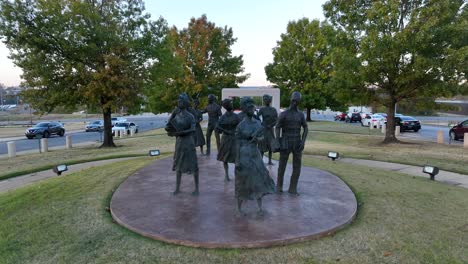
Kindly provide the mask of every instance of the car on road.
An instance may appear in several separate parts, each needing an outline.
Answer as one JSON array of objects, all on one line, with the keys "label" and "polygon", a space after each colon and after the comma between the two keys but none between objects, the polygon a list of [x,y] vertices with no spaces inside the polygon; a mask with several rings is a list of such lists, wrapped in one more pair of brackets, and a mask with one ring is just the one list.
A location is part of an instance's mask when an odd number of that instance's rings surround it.
[{"label": "car on road", "polygon": [[123,117],[113,117],[112,116],[111,121],[113,127],[116,123],[120,123],[127,122],[127,119]]},{"label": "car on road", "polygon": [[132,129],[133,131],[134,129],[135,133],[138,133],[138,125],[132,122],[119,122],[121,123],[116,123],[112,128],[112,135],[116,136],[116,131],[126,131],[127,134],[130,134]]},{"label": "car on road", "polygon": [[345,121],[350,123],[357,122],[361,122],[362,118],[361,119],[361,114],[357,112],[352,112],[354,113],[348,113],[347,117],[346,115],[346,119]]},{"label": "car on road", "polygon": [[414,132],[418,132],[421,128],[421,126],[420,121],[410,116],[397,116],[399,117],[395,117],[395,124],[398,126],[400,126],[400,132],[413,130]]},{"label": "car on road", "polygon": [[365,118],[361,120],[361,125],[364,126],[371,126],[375,128],[378,126],[380,127],[381,126],[386,123],[386,118],[380,115],[376,114],[371,114],[373,115],[366,115],[366,117]]},{"label": "car on road", "polygon": [[450,139],[457,140],[463,139],[464,141],[464,134],[467,133],[468,133],[468,119],[466,120],[465,120],[452,127],[449,131],[449,133]]},{"label": "car on road", "polygon": [[64,136],[65,132],[65,129],[61,123],[57,122],[41,122],[25,130],[25,136],[29,139],[31,139],[39,137],[47,138],[54,134],[59,135],[60,137]]},{"label": "car on road", "polygon": [[347,114],[343,112],[339,113],[338,113],[334,116],[334,120],[337,121],[345,121],[346,119]]},{"label": "car on road", "polygon": [[103,131],[104,127],[104,124],[102,120],[98,120],[91,122],[85,126],[85,131],[88,132],[96,132]]}]

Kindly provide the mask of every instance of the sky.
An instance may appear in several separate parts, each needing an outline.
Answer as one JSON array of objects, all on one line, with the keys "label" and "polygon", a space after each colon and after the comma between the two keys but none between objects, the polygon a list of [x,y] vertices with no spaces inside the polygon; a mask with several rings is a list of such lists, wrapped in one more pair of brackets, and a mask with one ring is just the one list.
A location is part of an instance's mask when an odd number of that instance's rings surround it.
[{"label": "sky", "polygon": [[[169,26],[175,26],[179,29],[186,28],[191,18],[199,18],[205,13],[209,21],[220,27],[226,26],[232,28],[236,42],[232,47],[233,56],[243,55],[245,72],[252,76],[239,86],[265,86],[270,85],[266,78],[264,67],[273,61],[272,50],[280,39],[281,34],[286,32],[288,22],[304,18],[324,20],[322,6],[326,0],[241,0],[233,1],[211,0],[201,0],[195,1],[191,0],[167,1],[154,0],[152,1],[145,1],[146,11],[151,14],[152,20],[162,17],[167,21]],[[21,80],[20,76],[22,72],[20,68],[16,67],[8,57],[9,52],[3,43],[0,43],[0,82],[6,86],[15,86],[20,84]]]}]

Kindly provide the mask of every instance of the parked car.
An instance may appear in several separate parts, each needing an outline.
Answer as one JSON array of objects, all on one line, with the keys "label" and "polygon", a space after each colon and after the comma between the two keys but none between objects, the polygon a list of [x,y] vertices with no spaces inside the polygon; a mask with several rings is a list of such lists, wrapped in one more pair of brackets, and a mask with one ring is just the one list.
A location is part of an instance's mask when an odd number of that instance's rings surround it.
[{"label": "parked car", "polygon": [[127,134],[130,134],[132,129],[136,132],[134,133],[138,133],[138,127],[135,123],[129,122],[123,122],[119,123],[116,123],[112,128],[112,135],[114,135],[115,137],[116,131],[126,131]]},{"label": "parked car", "polygon": [[32,139],[38,136],[40,136],[46,138],[50,137],[50,135],[54,134],[58,135],[62,137],[65,133],[65,129],[61,123],[57,122],[41,122],[25,130],[25,135],[28,139]]},{"label": "parked car", "polygon": [[395,124],[400,126],[400,131],[406,131],[413,130],[414,132],[418,132],[421,128],[421,126],[420,121],[410,116],[397,116],[399,117],[395,117]]},{"label": "parked car", "polygon": [[464,139],[464,133],[468,133],[468,119],[464,121],[463,121],[452,127],[449,131],[449,135],[451,139],[456,140]]},{"label": "parked car", "polygon": [[334,118],[335,121],[345,121],[346,119],[347,114],[343,112],[341,113],[337,113]]},{"label": "parked car", "polygon": [[112,116],[111,121],[113,127],[116,123],[120,123],[127,122],[127,119],[122,117],[113,117]]},{"label": "parked car", "polygon": [[95,120],[97,121],[90,122],[87,126],[86,124],[85,131],[88,132],[98,131],[103,131],[104,127],[104,125],[103,121],[99,120]]},{"label": "parked car", "polygon": [[345,121],[350,123],[355,122],[361,122],[361,114],[357,112],[352,112],[354,113],[348,113],[347,117],[346,115],[346,119]]},{"label": "parked car", "polygon": [[376,114],[371,114],[373,115],[366,115],[366,117],[365,118],[361,120],[361,125],[364,126],[370,126],[374,127],[381,126],[386,123],[386,118],[380,115]]},{"label": "parked car", "polygon": [[386,118],[387,118],[387,114],[385,113],[373,113],[379,115],[380,115]]}]

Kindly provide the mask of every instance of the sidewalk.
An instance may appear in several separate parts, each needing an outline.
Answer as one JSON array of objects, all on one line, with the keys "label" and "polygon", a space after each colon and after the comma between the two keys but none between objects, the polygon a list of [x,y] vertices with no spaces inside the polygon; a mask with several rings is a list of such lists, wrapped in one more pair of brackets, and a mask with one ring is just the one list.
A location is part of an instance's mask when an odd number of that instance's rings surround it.
[{"label": "sidewalk", "polygon": [[[385,170],[399,172],[414,176],[423,177],[429,179],[429,175],[422,172],[422,167],[402,164],[378,161],[368,160],[355,159],[351,158],[340,158],[337,162],[342,162],[375,168]],[[435,181],[446,183],[452,185],[463,187],[468,189],[468,175],[461,174],[447,171],[440,170],[438,175],[435,176]]]},{"label": "sidewalk", "polygon": [[[429,179],[429,175],[422,173],[422,167],[395,163],[367,160],[348,158],[341,158],[336,161],[341,162],[371,167],[373,168],[404,173],[413,176],[423,177]],[[53,177],[59,177],[50,170],[42,171],[1,181],[0,182],[0,193],[9,191],[46,179]],[[463,187],[468,189],[468,175],[467,175],[440,170],[439,174],[435,176],[435,181],[446,183],[451,185]],[[68,174],[93,167],[135,158],[137,157],[133,157],[129,158],[123,158],[97,161],[78,164],[68,166],[68,170],[61,175],[65,176]],[[324,156],[308,155],[308,156],[320,159],[329,159]]]},{"label": "sidewalk", "polygon": [[132,157],[128,158],[122,158],[96,161],[78,164],[68,166],[68,170],[64,172],[59,176],[52,171],[52,169],[38,172],[8,179],[0,181],[0,193],[3,193],[9,191],[44,180],[53,177],[66,177],[68,174],[90,168],[107,164],[136,158],[137,157]]}]

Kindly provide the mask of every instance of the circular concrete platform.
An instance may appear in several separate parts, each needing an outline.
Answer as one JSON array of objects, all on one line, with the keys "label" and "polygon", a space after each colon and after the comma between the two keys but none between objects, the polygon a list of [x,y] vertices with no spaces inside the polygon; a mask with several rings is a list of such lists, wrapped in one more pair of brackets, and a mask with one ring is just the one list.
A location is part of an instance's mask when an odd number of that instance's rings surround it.
[{"label": "circular concrete platform", "polygon": [[[253,248],[287,244],[315,239],[332,233],[350,223],[356,215],[357,203],[354,194],[342,180],[328,172],[309,167],[302,167],[298,188],[300,196],[294,196],[287,193],[266,195],[263,200],[264,216],[259,216],[256,211],[256,201],[247,201],[243,207],[247,215],[243,217],[237,213],[234,192],[234,181],[225,182],[222,163],[215,160],[216,154],[212,153],[211,157],[198,156],[200,175],[200,196],[191,196],[194,187],[192,175],[182,175],[181,193],[175,196],[171,193],[175,187],[175,173],[171,171],[173,158],[160,159],[132,175],[120,185],[113,195],[110,208],[113,218],[120,224],[135,232],[147,237],[171,243],[195,247],[214,248]],[[268,166],[272,178],[276,181],[277,166]],[[288,166],[285,176],[285,190],[289,187],[290,167]],[[233,163],[230,167],[230,178],[234,178]]]}]

